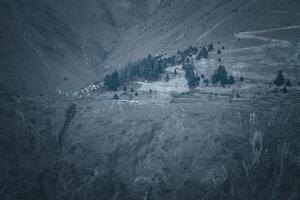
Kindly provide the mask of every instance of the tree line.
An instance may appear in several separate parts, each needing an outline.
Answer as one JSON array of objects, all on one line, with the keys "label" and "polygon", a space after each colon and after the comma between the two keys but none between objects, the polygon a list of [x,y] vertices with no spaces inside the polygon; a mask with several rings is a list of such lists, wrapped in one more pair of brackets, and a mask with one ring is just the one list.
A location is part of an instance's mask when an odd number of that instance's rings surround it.
[{"label": "tree line", "polygon": [[140,60],[139,61],[127,64],[124,68],[120,70],[116,70],[112,73],[105,76],[104,81],[104,85],[107,90],[111,90],[115,91],[116,90],[122,85],[127,82],[132,81],[145,80],[150,81],[154,81],[158,80],[160,76],[168,66],[171,66],[176,64],[175,56],[166,58],[164,58],[161,56],[154,57],[150,54],[149,56]]},{"label": "tree line", "polygon": [[[201,47],[190,46],[186,49],[182,51],[178,50],[176,55],[169,57],[165,57],[162,55],[154,57],[150,55],[140,60],[128,64],[120,70],[116,70],[112,73],[105,76],[104,81],[104,87],[108,90],[116,91],[119,87],[127,82],[136,81],[157,81],[166,68],[171,66],[178,65],[182,65],[182,68],[185,72],[185,78],[187,79],[189,87],[192,88],[199,86],[201,78],[206,85],[210,82],[208,78],[205,78],[203,74],[200,77],[195,71],[195,67],[190,61],[194,55],[197,60],[206,59],[209,57],[209,52],[213,52],[214,48],[212,42],[209,45]],[[228,77],[227,72],[224,66],[219,66],[211,78],[213,84],[220,82],[222,86],[229,84],[234,84],[235,81],[232,75]],[[168,81],[169,77],[167,73],[165,80]]]}]

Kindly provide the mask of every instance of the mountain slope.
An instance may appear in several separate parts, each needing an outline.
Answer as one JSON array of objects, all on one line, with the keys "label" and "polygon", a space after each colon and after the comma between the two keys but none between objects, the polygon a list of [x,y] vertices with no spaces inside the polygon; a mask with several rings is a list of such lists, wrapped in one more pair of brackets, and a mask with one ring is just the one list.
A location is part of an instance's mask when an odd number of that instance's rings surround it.
[{"label": "mountain slope", "polygon": [[[237,53],[230,50],[249,46],[250,41],[252,46],[261,42],[252,38],[251,40],[243,39],[239,41],[235,34],[247,31],[255,31],[263,29],[267,29],[280,28],[295,25],[300,25],[299,14],[300,3],[294,0],[280,1],[262,0],[264,1],[231,0],[223,1],[219,0],[211,1],[201,0],[203,1],[190,0],[188,1],[173,1],[169,6],[162,9],[155,15],[150,18],[143,23],[130,29],[120,44],[108,57],[105,66],[115,66],[125,62],[138,59],[150,53],[156,55],[165,53],[170,54],[174,54],[179,49],[183,49],[191,45],[198,46],[202,46],[212,42],[219,48],[224,45],[226,49],[223,57],[224,61],[229,60],[231,56],[237,56]],[[291,49],[293,54],[297,49],[299,29],[294,29],[281,34],[283,36],[290,34],[286,39],[292,43]],[[276,37],[276,31],[269,33]],[[217,41],[221,41],[219,46]],[[247,63],[252,65],[254,63]]]},{"label": "mountain slope", "polygon": [[107,1],[90,0],[86,1],[76,1],[71,3],[68,1],[49,0],[45,1],[27,0],[4,0],[0,2],[1,15],[0,38],[1,74],[0,81],[2,86],[1,90],[12,93],[43,94],[52,94],[61,90],[74,90],[87,84],[99,79],[95,70],[105,59],[113,47],[118,41],[124,31],[138,23],[152,14],[161,3],[149,1],[125,1],[121,0]]}]

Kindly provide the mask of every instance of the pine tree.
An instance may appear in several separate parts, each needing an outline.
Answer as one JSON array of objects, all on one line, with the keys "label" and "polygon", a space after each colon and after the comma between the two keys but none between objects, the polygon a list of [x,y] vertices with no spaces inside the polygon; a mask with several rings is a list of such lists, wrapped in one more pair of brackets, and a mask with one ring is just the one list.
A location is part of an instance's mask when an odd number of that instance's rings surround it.
[{"label": "pine tree", "polygon": [[228,83],[227,78],[227,72],[224,66],[220,65],[213,75],[212,77],[212,81],[214,84],[220,82],[222,86],[226,85]]},{"label": "pine tree", "polygon": [[280,86],[284,85],[285,79],[284,78],[283,71],[281,70],[279,70],[276,78],[274,81],[274,83],[276,86]]},{"label": "pine tree", "polygon": [[234,78],[231,74],[228,81],[228,83],[231,85],[233,85],[235,82]]},{"label": "pine tree", "polygon": [[117,94],[116,93],[113,97],[113,100],[119,100],[119,98]]},{"label": "pine tree", "polygon": [[165,81],[168,82],[170,80],[169,75],[170,74],[166,74]]},{"label": "pine tree", "polygon": [[110,89],[111,83],[111,76],[110,75],[106,75],[104,79],[104,86],[108,89]]},{"label": "pine tree", "polygon": [[205,79],[204,82],[206,86],[208,86],[209,80],[207,79]]},{"label": "pine tree", "polygon": [[289,79],[288,79],[285,84],[286,87],[291,87],[291,83]]},{"label": "pine tree", "polygon": [[203,47],[200,52],[201,53],[201,57],[207,59],[208,57],[208,52],[206,48],[207,47]]},{"label": "pine tree", "polygon": [[119,75],[118,71],[116,71],[112,73],[111,77],[111,81],[110,85],[111,83],[110,88],[113,90],[117,90],[120,85],[119,79]]},{"label": "pine tree", "polygon": [[175,69],[174,71],[174,75],[177,75],[177,70]]},{"label": "pine tree", "polygon": [[202,59],[200,52],[196,57],[197,60],[201,60],[201,57]]},{"label": "pine tree", "polygon": [[286,86],[285,86],[282,91],[284,92],[282,93],[287,93],[288,91]]},{"label": "pine tree", "polygon": [[210,52],[214,50],[214,47],[212,43],[211,42],[208,46],[208,51]]}]

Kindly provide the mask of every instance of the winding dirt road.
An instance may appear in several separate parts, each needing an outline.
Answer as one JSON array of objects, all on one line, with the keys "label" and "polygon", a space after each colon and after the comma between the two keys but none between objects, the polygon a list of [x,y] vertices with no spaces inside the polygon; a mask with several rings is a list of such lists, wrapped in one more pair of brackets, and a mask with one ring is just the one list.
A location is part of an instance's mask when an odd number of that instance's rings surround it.
[{"label": "winding dirt road", "polygon": [[272,32],[289,30],[298,29],[300,29],[300,25],[295,25],[293,26],[288,26],[279,28],[267,29],[262,30],[254,31],[241,32],[234,35],[235,38],[242,39],[254,39],[266,42],[266,44],[253,47],[242,48],[230,51],[232,52],[247,51],[255,51],[260,52],[264,50],[262,49],[276,47],[287,48],[292,46],[292,45],[289,41],[285,40],[273,39],[267,37],[261,36],[259,36],[259,35]]}]

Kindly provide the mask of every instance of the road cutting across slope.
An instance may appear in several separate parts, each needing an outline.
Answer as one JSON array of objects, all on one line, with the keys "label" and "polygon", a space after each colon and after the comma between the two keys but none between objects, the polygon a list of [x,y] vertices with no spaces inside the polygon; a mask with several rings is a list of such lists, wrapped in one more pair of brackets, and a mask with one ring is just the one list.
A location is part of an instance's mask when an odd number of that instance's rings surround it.
[{"label": "road cutting across slope", "polygon": [[286,40],[273,39],[263,36],[259,36],[262,34],[279,31],[284,31],[289,30],[300,29],[300,25],[295,25],[293,26],[289,26],[277,28],[260,30],[256,31],[252,31],[240,32],[234,35],[235,38],[242,39],[254,39],[266,42],[268,44],[258,45],[260,46],[249,47],[232,50],[229,52],[249,51],[253,51],[260,52],[264,50],[266,48],[278,47],[283,48],[287,48],[292,46],[291,42],[290,42]]}]

